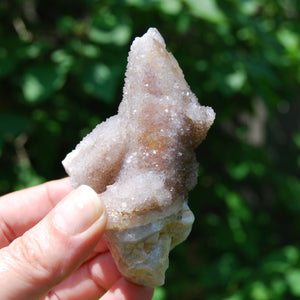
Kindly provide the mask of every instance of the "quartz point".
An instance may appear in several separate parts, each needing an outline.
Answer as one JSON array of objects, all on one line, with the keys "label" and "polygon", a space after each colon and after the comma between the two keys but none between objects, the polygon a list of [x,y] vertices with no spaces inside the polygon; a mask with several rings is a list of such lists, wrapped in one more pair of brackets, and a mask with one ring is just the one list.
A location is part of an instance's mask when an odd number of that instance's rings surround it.
[{"label": "quartz point", "polygon": [[150,28],[143,36],[135,38],[130,48],[122,101],[119,106],[118,113],[100,124],[77,145],[75,149],[66,156],[62,163],[74,187],[85,184],[93,188],[101,197],[107,209],[108,220],[105,239],[119,270],[126,278],[135,283],[153,287],[163,285],[169,262],[168,257],[171,249],[186,239],[190,232],[195,217],[187,205],[188,193],[197,183],[198,165],[194,150],[204,139],[215,118],[215,114],[212,108],[200,105],[196,96],[192,93],[176,60],[171,53],[167,52],[164,40],[156,28]]}]

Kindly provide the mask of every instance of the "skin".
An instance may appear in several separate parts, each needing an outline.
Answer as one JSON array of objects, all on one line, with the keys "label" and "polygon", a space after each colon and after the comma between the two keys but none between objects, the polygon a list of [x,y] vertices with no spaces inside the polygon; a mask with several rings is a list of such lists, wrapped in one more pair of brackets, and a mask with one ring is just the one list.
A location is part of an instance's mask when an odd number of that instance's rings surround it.
[{"label": "skin", "polygon": [[106,227],[106,212],[101,199],[90,187],[82,186],[73,191],[68,178],[52,181],[37,186],[16,192],[0,197],[0,294],[3,299],[57,299],[61,300],[72,299],[132,300],[151,299],[153,294],[153,289],[136,285],[123,278],[117,269],[110,253],[102,237]]}]

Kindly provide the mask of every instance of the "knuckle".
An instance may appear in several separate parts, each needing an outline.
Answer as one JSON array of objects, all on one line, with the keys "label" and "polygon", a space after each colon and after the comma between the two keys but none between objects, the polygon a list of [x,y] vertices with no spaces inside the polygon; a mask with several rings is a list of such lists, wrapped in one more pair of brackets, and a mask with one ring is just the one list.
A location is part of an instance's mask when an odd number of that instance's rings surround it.
[{"label": "knuckle", "polygon": [[47,281],[51,274],[51,269],[49,264],[47,261],[47,257],[45,254],[45,249],[41,245],[40,241],[35,237],[31,235],[25,233],[23,236],[15,240],[11,245],[11,255],[13,259],[15,267],[22,270],[27,279],[35,282],[42,282]]},{"label": "knuckle", "polygon": [[1,247],[7,246],[8,245],[14,240],[16,236],[10,225],[7,223],[2,215],[0,215],[0,235]]}]

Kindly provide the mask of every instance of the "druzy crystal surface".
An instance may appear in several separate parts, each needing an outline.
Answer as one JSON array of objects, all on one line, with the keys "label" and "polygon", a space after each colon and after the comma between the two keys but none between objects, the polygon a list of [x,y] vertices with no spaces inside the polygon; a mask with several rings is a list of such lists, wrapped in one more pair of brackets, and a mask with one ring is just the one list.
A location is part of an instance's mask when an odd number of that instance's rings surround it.
[{"label": "druzy crystal surface", "polygon": [[82,184],[90,185],[102,198],[107,209],[108,221],[105,238],[120,272],[131,281],[146,286],[158,286],[164,283],[165,272],[169,263],[168,258],[170,250],[185,239],[190,232],[194,217],[187,204],[188,193],[195,185],[197,180],[198,166],[194,150],[205,137],[215,118],[215,112],[209,107],[200,106],[196,97],[191,91],[177,62],[171,53],[167,52],[164,40],[156,28],[150,28],[145,35],[134,40],[129,53],[123,96],[117,115],[113,116],[100,124],[77,145],[75,149],[64,158],[63,164],[75,188]]}]

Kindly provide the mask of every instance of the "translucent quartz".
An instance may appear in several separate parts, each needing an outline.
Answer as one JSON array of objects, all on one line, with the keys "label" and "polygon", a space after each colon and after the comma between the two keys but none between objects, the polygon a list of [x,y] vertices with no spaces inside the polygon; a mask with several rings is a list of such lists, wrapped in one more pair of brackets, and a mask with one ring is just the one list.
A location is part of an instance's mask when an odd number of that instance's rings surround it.
[{"label": "translucent quartz", "polygon": [[205,137],[215,118],[213,108],[201,106],[196,97],[191,91],[177,62],[171,53],[167,52],[163,38],[155,28],[150,28],[145,35],[134,40],[129,53],[123,97],[117,114],[100,124],[77,145],[75,149],[64,159],[63,164],[75,187],[84,184],[91,186],[99,193],[105,204],[108,215],[108,222],[105,237],[120,272],[131,281],[145,286],[156,286],[164,284],[164,275],[167,268],[169,251],[188,236],[194,219],[193,215],[187,205],[188,192],[196,185],[198,168],[194,150]]}]

